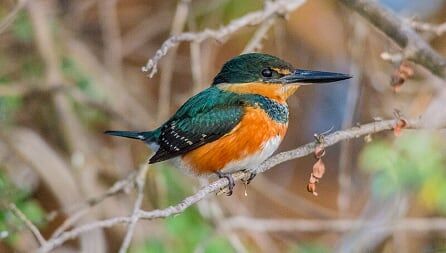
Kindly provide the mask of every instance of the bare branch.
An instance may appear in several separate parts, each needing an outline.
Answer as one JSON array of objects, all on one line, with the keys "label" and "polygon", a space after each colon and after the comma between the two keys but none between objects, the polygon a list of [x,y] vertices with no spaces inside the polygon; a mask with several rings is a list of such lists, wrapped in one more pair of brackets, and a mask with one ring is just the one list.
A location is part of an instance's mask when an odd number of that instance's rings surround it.
[{"label": "bare branch", "polygon": [[274,16],[262,23],[262,24],[255,33],[251,40],[248,43],[245,47],[242,53],[247,53],[256,51],[261,49],[262,45],[262,41],[265,37],[267,33],[276,21],[276,19]]},{"label": "bare branch", "polygon": [[441,24],[435,24],[427,23],[413,20],[409,20],[407,21],[415,30],[419,31],[428,32],[435,34],[436,36],[440,36],[446,33],[446,22]]},{"label": "bare branch", "polygon": [[102,201],[123,191],[133,183],[134,183],[136,177],[135,173],[131,173],[125,178],[115,182],[107,191],[99,196],[88,199],[86,203],[82,204],[84,207],[78,210],[65,220],[55,231],[52,235],[50,239],[58,237],[61,233],[65,231],[76,223],[82,217],[91,210],[91,208],[102,202]]},{"label": "bare branch", "polygon": [[[99,228],[104,228],[113,226],[119,224],[127,224],[131,223],[133,219],[144,219],[149,220],[168,217],[177,214],[181,213],[187,208],[208,196],[209,194],[217,191],[222,188],[226,187],[228,183],[227,179],[222,178],[202,188],[196,193],[186,198],[179,203],[168,207],[164,209],[160,209],[149,211],[139,210],[131,216],[120,217],[116,217],[83,225],[63,233],[56,238],[50,240],[43,246],[39,250],[39,252],[47,252],[62,244],[66,241],[75,238],[81,234]],[[345,130],[335,132],[324,137],[324,146],[329,147],[341,141],[357,138],[364,135],[371,134],[393,129],[397,124],[399,119],[378,121],[355,127]],[[314,152],[317,143],[312,142],[295,149],[277,154],[266,161],[258,168],[258,173],[264,172],[281,163],[287,161],[305,156]],[[420,128],[421,124],[421,118],[407,120],[407,128]],[[234,180],[239,180],[246,177],[248,173],[242,172],[233,173]],[[442,127],[446,125],[444,121]]]},{"label": "bare branch", "polygon": [[262,23],[266,20],[275,15],[285,15],[293,11],[303,4],[306,0],[279,0],[271,3],[267,2],[264,9],[260,11],[252,12],[238,19],[234,20],[227,25],[217,30],[213,30],[207,29],[201,32],[194,33],[192,32],[188,32],[173,36],[166,40],[151,59],[149,59],[146,65],[142,67],[142,71],[147,73],[151,79],[157,71],[157,65],[161,58],[167,54],[169,50],[173,48],[182,42],[201,42],[208,39],[214,39],[218,41],[222,41],[230,35],[238,31],[243,27],[257,25]]},{"label": "bare branch", "polygon": [[32,233],[40,245],[43,246],[46,242],[46,241],[42,235],[37,227],[28,219],[24,213],[20,211],[14,203],[10,203],[9,206],[9,208],[13,214],[19,218]]},{"label": "bare branch", "polygon": [[[170,104],[172,80],[174,70],[175,60],[177,55],[177,51],[178,47],[173,47],[171,52],[162,63],[162,68],[163,70],[161,74],[159,91],[158,98],[158,104],[157,108],[158,112],[157,118],[158,122],[160,122],[165,119],[169,116],[170,108]],[[181,0],[178,4],[176,10],[172,23],[171,32],[173,36],[180,34],[184,29],[189,13],[190,0]]]},{"label": "bare branch", "polygon": [[147,172],[149,166],[148,162],[142,166],[136,179],[137,193],[137,197],[134,206],[133,212],[131,216],[131,221],[128,227],[128,229],[120,249],[118,253],[126,253],[130,245],[132,239],[136,224],[139,218],[138,213],[141,207],[144,196],[144,188]]},{"label": "bare branch", "polygon": [[429,44],[416,33],[407,22],[404,21],[391,11],[379,5],[377,2],[369,0],[338,0],[360,14],[379,30],[384,33],[404,50],[408,60],[410,60],[423,66],[439,77],[444,78],[446,77],[446,59],[431,48]]}]

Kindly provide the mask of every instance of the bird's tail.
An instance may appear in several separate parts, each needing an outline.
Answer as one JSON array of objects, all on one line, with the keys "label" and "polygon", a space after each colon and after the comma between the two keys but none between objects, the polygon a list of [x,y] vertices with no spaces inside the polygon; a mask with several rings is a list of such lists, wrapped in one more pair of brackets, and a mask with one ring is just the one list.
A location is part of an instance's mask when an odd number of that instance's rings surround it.
[{"label": "bird's tail", "polygon": [[108,135],[116,136],[121,137],[136,139],[138,139],[147,143],[156,142],[156,136],[155,131],[140,132],[134,131],[105,131],[104,133]]}]

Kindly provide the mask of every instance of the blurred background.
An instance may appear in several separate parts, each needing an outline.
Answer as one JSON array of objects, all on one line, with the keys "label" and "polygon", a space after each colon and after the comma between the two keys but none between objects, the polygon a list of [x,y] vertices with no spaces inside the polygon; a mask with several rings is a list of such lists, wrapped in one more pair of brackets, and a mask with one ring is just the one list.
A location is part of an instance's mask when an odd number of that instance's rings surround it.
[{"label": "blurred background", "polygon": [[[144,144],[134,141],[105,136],[101,132],[110,129],[148,130],[163,122],[188,98],[208,86],[223,63],[243,51],[260,28],[250,25],[219,43],[212,39],[197,43],[183,43],[161,60],[158,73],[150,80],[140,69],[169,36],[184,31],[201,31],[207,28],[217,29],[250,12],[263,9],[264,2],[259,0],[163,0],[78,0],[1,0],[0,5],[0,252],[29,252],[39,246],[30,231],[10,209],[14,205],[37,226],[45,238],[51,237],[68,217],[82,213],[77,225],[113,217],[130,215],[137,195],[132,183],[106,197],[114,183],[133,176],[151,154]],[[213,195],[176,216],[137,223],[129,253],[168,252],[446,252],[446,179],[446,131],[404,130],[397,138],[390,130],[328,147],[324,161],[328,170],[318,186],[319,196],[315,197],[305,189],[315,159],[310,156],[286,162],[258,176],[247,189],[239,182],[232,197]],[[351,73],[355,78],[335,85],[303,88],[289,100],[290,112],[289,131],[279,151],[286,151],[314,140],[312,134],[349,128],[358,124],[393,118],[395,109],[407,118],[428,115],[425,124],[432,125],[446,113],[446,84],[421,67],[412,64],[415,73],[396,93],[389,82],[399,65],[380,59],[381,52],[398,53],[398,48],[365,20],[334,0],[312,0],[305,3],[286,17],[275,17],[266,28],[267,32],[256,50],[278,56],[301,68]],[[167,162],[149,167],[142,205],[144,210],[163,208],[176,203],[197,191],[204,182],[183,174]],[[110,228],[94,230],[57,248],[54,252],[118,252],[127,228],[119,225]],[[446,0],[380,0],[383,4],[403,17],[438,24],[445,22]],[[446,36],[422,33],[439,53],[446,55]],[[367,221],[371,226],[358,226],[358,221]],[[402,230],[391,227],[395,223],[402,224]]]}]

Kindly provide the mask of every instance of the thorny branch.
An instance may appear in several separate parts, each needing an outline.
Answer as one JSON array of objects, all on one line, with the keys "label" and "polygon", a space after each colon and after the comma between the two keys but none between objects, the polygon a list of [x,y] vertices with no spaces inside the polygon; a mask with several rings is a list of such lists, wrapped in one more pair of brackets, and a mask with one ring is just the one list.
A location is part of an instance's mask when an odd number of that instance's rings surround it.
[{"label": "thorny branch", "polygon": [[[220,179],[200,189],[200,190],[193,195],[186,198],[179,203],[168,207],[164,209],[159,209],[150,211],[146,211],[139,209],[130,216],[116,217],[104,220],[83,225],[60,234],[59,236],[48,241],[37,251],[40,252],[48,252],[61,245],[68,240],[74,239],[81,234],[99,228],[105,228],[120,224],[130,224],[135,219],[142,219],[149,220],[168,217],[177,214],[181,213],[190,206],[205,198],[210,194],[219,190],[227,186],[228,182],[226,179]],[[344,130],[338,131],[324,137],[324,147],[329,147],[341,141],[357,138],[361,136],[394,129],[400,119],[394,119],[390,120],[378,121]],[[258,173],[264,172],[281,163],[308,155],[313,153],[318,144],[316,142],[312,142],[295,149],[277,154],[266,161],[258,168]],[[407,120],[406,128],[421,128],[421,118]],[[233,174],[234,180],[239,180],[248,176],[243,171]],[[443,122],[444,127],[446,122]]]},{"label": "thorny branch", "polygon": [[223,41],[228,36],[247,26],[252,26],[260,24],[269,19],[275,15],[284,16],[296,9],[303,4],[305,0],[280,0],[273,2],[266,2],[263,10],[250,13],[238,19],[234,20],[227,25],[216,30],[207,29],[201,32],[193,33],[195,32],[186,32],[169,38],[162,44],[161,48],[157,50],[154,56],[150,59],[148,61],[144,67],[142,67],[142,71],[147,73],[151,79],[157,71],[157,66],[159,61],[167,54],[169,50],[173,48],[182,42],[195,42],[199,43],[203,41],[211,38],[219,41]]}]

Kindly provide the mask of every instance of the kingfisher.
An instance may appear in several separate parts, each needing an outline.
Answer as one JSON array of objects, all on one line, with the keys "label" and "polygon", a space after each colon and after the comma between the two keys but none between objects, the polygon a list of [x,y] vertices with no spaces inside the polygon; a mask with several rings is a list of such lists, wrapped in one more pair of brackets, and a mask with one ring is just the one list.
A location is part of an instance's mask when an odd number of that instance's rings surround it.
[{"label": "kingfisher", "polygon": [[106,131],[105,134],[122,137],[137,139],[146,143],[156,152],[149,160],[150,164],[172,159],[175,165],[195,175],[199,176],[216,174],[220,178],[226,178],[228,182],[228,190],[227,195],[231,195],[235,183],[231,174],[238,171],[245,171],[250,174],[247,184],[255,177],[257,168],[277,150],[287,131],[289,116],[287,99],[298,90],[300,86],[316,83],[326,83],[349,79],[350,75],[339,73],[295,69],[292,65],[277,57],[261,53],[250,53],[237,56],[226,62],[213,80],[211,86],[192,97],[183,104],[170,119],[154,130],[150,131]]}]

